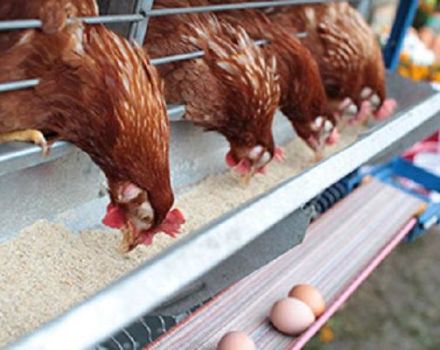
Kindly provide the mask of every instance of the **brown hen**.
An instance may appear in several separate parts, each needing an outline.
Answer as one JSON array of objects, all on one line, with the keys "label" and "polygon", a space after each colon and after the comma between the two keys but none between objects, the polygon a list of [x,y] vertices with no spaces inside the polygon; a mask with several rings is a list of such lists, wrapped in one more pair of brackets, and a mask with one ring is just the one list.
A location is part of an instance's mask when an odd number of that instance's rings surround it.
[{"label": "brown hen", "polygon": [[[235,26],[241,25],[253,39],[268,39],[268,44],[263,47],[266,55],[274,55],[277,60],[277,66],[280,77],[281,93],[280,108],[290,121],[298,134],[316,153],[318,159],[321,158],[325,143],[332,143],[336,141],[337,132],[335,128],[336,119],[329,105],[321,79],[318,66],[308,49],[304,47],[294,33],[286,31],[279,25],[271,20],[259,10],[239,10],[235,11],[227,11],[217,14],[220,18]],[[213,4],[225,3],[225,0],[208,0]],[[235,3],[244,2],[244,0],[226,0],[227,3]]]},{"label": "brown hen", "polygon": [[334,104],[342,111],[354,105],[358,120],[365,120],[370,113],[372,107],[375,116],[380,119],[389,116],[397,106],[394,100],[386,100],[385,75],[385,70],[380,48],[371,29],[359,13],[346,2],[338,2],[325,4],[305,5],[272,9],[270,16],[273,21],[293,31],[306,31],[307,35],[303,42],[310,50],[318,63],[327,94]]},{"label": "brown hen", "polygon": [[[152,57],[157,57],[204,50],[204,58],[188,61],[183,61],[159,66],[159,70],[165,81],[167,100],[172,103],[185,104],[187,109],[185,118],[210,131],[216,131],[224,135],[230,145],[230,150],[226,157],[227,163],[248,178],[255,172],[264,170],[266,164],[277,154],[272,133],[273,117],[279,101],[280,91],[274,58],[266,58],[242,28],[220,23],[213,14],[187,14],[186,15],[162,16],[150,20],[145,48]],[[201,5],[206,5],[206,1],[198,0],[185,1],[171,0],[159,0],[154,2],[154,8],[174,8]]]},{"label": "brown hen", "polygon": [[66,18],[77,16],[92,16],[97,15],[95,1],[47,0],[8,0],[1,3],[0,19],[40,18],[43,22],[43,29],[31,29],[19,32],[1,32],[2,49],[0,53],[0,82],[38,77],[41,83],[35,88],[0,94],[0,136],[5,140],[33,138],[36,134],[44,140],[41,130],[56,134],[58,138],[70,141],[87,153],[104,172],[108,180],[111,202],[104,222],[113,227],[121,228],[124,233],[124,249],[131,249],[140,243],[150,243],[154,234],[160,230],[174,236],[184,218],[177,209],[170,211],[174,200],[170,181],[169,158],[169,126],[163,94],[163,88],[156,71],[140,48],[133,48],[127,41],[100,25],[83,25],[75,18],[72,24],[66,24]]}]

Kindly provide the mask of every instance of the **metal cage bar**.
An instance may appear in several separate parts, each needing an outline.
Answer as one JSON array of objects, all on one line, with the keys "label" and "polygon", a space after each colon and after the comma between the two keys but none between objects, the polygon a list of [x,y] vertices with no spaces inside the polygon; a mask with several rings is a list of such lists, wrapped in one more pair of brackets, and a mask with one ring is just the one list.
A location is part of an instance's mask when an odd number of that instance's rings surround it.
[{"label": "metal cage bar", "polygon": [[[249,2],[234,4],[227,4],[181,8],[159,9],[153,9],[154,0],[136,0],[135,14],[108,15],[92,17],[80,17],[81,20],[88,24],[106,24],[126,22],[131,22],[131,26],[129,35],[129,39],[142,45],[146,35],[149,17],[182,14],[247,9],[256,8],[275,7],[307,3],[316,3],[327,2],[324,0],[285,0],[273,1]],[[0,31],[31,29],[41,28],[42,24],[41,20],[33,19],[22,20],[0,21]],[[12,82],[0,83],[0,93],[35,87],[40,81],[36,78]],[[196,51],[189,53],[174,55],[152,59],[152,63],[157,65],[203,57],[203,51]],[[262,40],[256,41],[257,45],[264,45],[268,41]],[[307,33],[299,33],[298,36],[303,37]],[[67,23],[71,23],[74,19],[68,19]]]},{"label": "metal cage bar", "polygon": [[[142,11],[147,5],[140,7],[140,13],[135,14],[108,15],[92,17],[80,17],[78,18],[87,24],[103,24],[123,22],[138,22],[142,21],[147,17],[152,17],[183,14],[210,12],[224,11],[229,10],[252,9],[283,6],[304,4],[323,3],[329,1],[323,0],[281,0],[277,1],[249,2],[234,4],[230,4],[203,6],[180,8],[158,9],[153,9]],[[2,31],[41,28],[42,24],[41,20],[31,19],[22,20],[0,21],[0,31]],[[67,23],[71,23],[72,20],[68,20]],[[143,0],[139,0],[141,4]],[[145,0],[149,2],[153,0]]]},{"label": "metal cage bar", "polygon": [[139,22],[133,22],[130,27],[129,40],[135,42],[140,45],[143,45],[147,31],[149,18],[146,14],[152,10],[153,6],[154,0],[136,0],[135,12],[144,16],[143,20]]},{"label": "metal cage bar", "polygon": [[[188,53],[165,56],[153,59],[150,60],[153,65],[159,65],[188,60],[195,59],[199,58],[204,56],[204,51],[199,50],[192,52]],[[4,92],[17,90],[34,87],[39,83],[39,79],[31,79],[25,80],[4,83],[0,83],[0,93]],[[256,40],[255,43],[260,46],[263,45],[268,44],[267,40],[261,39],[263,40]],[[296,36],[300,38],[305,37],[307,33],[297,33]],[[143,37],[140,33],[139,38]]]},{"label": "metal cage bar", "polygon": [[39,79],[28,79],[30,80],[11,81],[13,82],[1,83],[0,86],[0,93],[4,92],[17,90],[34,87],[38,85],[39,83]]},{"label": "metal cage bar", "polygon": [[[107,24],[111,23],[132,22],[142,21],[146,17],[140,14],[124,14],[120,15],[108,15],[92,17],[79,17],[80,20],[87,24]],[[42,27],[42,21],[37,19],[25,19],[21,20],[16,20],[0,21],[0,31],[22,30],[27,29],[34,29]],[[67,22],[69,24],[73,23],[74,19],[68,19]]]}]

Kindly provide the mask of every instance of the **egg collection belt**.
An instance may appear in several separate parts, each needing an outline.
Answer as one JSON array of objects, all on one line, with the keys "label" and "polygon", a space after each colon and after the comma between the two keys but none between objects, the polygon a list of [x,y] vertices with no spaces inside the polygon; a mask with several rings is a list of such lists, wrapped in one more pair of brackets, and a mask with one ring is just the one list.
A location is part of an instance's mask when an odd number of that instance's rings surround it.
[{"label": "egg collection belt", "polygon": [[[375,180],[361,186],[339,202],[312,224],[308,229],[303,243],[228,288],[203,305],[196,307],[185,315],[148,316],[103,343],[106,349],[140,349],[145,344],[150,343],[148,349],[213,349],[223,334],[232,330],[239,329],[247,332],[255,342],[258,349],[299,349],[313,333],[307,332],[296,339],[283,335],[272,328],[267,319],[268,312],[273,302],[285,296],[292,286],[299,283],[306,283],[316,286],[328,301],[328,311],[315,322],[321,326],[337,309],[340,305],[354,291],[353,284],[357,287],[389,252],[398,244],[416,223],[412,218],[423,201]],[[311,327],[315,332],[321,327]],[[149,343],[156,337],[161,336],[156,341]]]},{"label": "egg collection belt", "polygon": [[[187,311],[176,315],[163,315],[151,314],[143,316],[137,321],[113,335],[99,345],[100,347],[110,350],[132,349],[135,350],[140,348],[145,344],[149,344],[189,317],[201,308],[210,303],[213,299],[209,299],[202,303],[199,303]],[[360,177],[355,174],[350,174],[345,178],[331,186],[322,193],[309,202],[306,206],[312,210],[312,218],[318,219],[323,214],[341,200],[350,194],[354,187],[359,184]]]}]

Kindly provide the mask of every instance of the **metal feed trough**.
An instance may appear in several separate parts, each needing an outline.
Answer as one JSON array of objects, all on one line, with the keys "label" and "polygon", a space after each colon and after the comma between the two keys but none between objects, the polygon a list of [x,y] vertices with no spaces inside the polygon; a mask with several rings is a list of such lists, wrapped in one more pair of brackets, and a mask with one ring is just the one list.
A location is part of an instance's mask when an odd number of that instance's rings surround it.
[{"label": "metal feed trough", "polygon": [[[299,242],[312,213],[302,209],[304,204],[367,161],[391,156],[431,133],[440,126],[440,96],[427,84],[415,84],[391,74],[387,77],[389,95],[397,100],[399,107],[395,116],[369,130],[350,146],[283,183],[266,193],[210,223],[91,298],[12,345],[10,349],[85,349],[91,347],[141,316],[162,306],[162,310],[177,312],[190,308],[196,299],[203,300],[271,260]],[[100,187],[104,177],[88,157],[67,142],[57,142],[52,146],[50,157],[42,158],[39,147],[20,144],[0,145],[0,186],[2,193],[0,204],[0,241],[6,240],[26,226],[41,218],[48,218],[62,223],[74,231],[97,226],[108,201]],[[185,106],[169,106],[169,115],[172,122],[171,157],[173,185],[178,191],[191,185],[210,174],[226,170],[223,157],[228,145],[220,136],[205,133],[183,120]],[[105,23],[139,43],[144,41],[149,17],[194,12],[218,11],[291,5],[318,1],[285,0],[160,10],[152,10],[152,0],[113,1],[103,0],[100,4],[102,8],[119,14],[82,19],[88,23]],[[274,132],[277,143],[282,144],[292,139],[292,128],[285,118],[277,117]],[[38,28],[42,24],[39,20],[0,21],[0,30]],[[25,82],[0,82],[0,92],[32,87],[38,85],[38,77],[31,77]],[[156,64],[199,57],[204,53],[197,52],[152,60]],[[253,256],[254,248],[270,242],[275,236],[279,244],[260,256]],[[177,303],[169,300],[182,292]],[[241,267],[238,272],[232,266],[238,261]],[[165,271],[173,271],[172,279]],[[69,211],[69,218],[62,215]],[[192,283],[194,288],[186,289]]]}]

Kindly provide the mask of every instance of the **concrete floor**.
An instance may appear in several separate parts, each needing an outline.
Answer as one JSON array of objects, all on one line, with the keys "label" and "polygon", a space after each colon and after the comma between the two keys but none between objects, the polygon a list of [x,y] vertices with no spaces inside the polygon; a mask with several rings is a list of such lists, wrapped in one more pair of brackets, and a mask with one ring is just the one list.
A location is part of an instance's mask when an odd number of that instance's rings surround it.
[{"label": "concrete floor", "polygon": [[343,308],[330,320],[329,325],[334,334],[334,340],[330,343],[324,344],[317,335],[305,349],[312,350],[343,350],[347,349],[366,350],[380,349],[389,350],[397,349],[402,350],[440,350],[440,229],[431,230],[428,234],[412,243],[400,245],[383,263],[363,285]]}]

